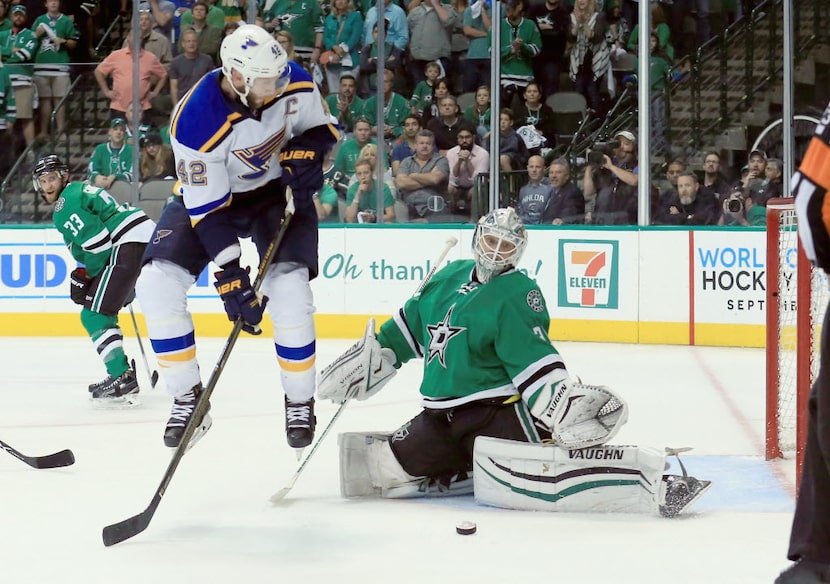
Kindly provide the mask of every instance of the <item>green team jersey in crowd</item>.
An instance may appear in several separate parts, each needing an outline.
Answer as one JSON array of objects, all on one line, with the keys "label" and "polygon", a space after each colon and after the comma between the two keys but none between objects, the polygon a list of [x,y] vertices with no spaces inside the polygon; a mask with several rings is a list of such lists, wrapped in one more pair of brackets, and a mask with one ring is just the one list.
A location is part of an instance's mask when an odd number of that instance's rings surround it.
[{"label": "green team jersey in crowd", "polygon": [[32,84],[33,63],[39,44],[37,38],[32,30],[25,28],[16,34],[9,30],[0,31],[0,54],[14,86]]},{"label": "green team jersey in crowd", "polygon": [[115,175],[117,179],[123,180],[128,182],[132,180],[133,148],[131,144],[125,143],[120,149],[116,149],[111,146],[109,142],[97,145],[94,151],[88,166],[89,181],[94,184],[95,178],[100,175],[106,176]]},{"label": "green team jersey in crowd", "polygon": [[16,119],[16,105],[13,87],[8,72],[8,68],[2,67],[0,70],[0,129],[5,130],[14,126]]},{"label": "green team jersey in crowd", "polygon": [[[403,132],[403,127],[406,116],[411,113],[409,102],[405,97],[393,92],[384,108],[384,124],[388,125],[393,127],[393,133],[395,137],[399,137]],[[364,114],[373,126],[378,125],[376,113],[377,103],[377,96],[373,95],[364,102]]]},{"label": "green team jersey in crowd", "polygon": [[295,49],[301,48],[312,49],[316,44],[316,33],[323,33],[324,21],[324,16],[318,0],[276,0],[269,8],[261,13],[262,18],[264,23],[268,23],[275,19],[279,20],[274,32],[285,30],[289,31],[293,38]]},{"label": "green team jersey in crowd", "polygon": [[149,220],[142,210],[118,203],[112,196],[103,189],[81,182],[71,182],[64,189],[55,203],[53,214],[53,223],[61,234],[74,259],[85,266],[89,276],[94,277],[101,273],[108,264],[114,245],[134,241],[146,242],[146,238],[134,237],[130,232],[135,227]]},{"label": "green team jersey in crowd", "polygon": [[[35,58],[35,73],[46,76],[53,76],[69,73],[70,54],[64,44],[58,45],[49,38],[45,33],[40,39],[40,46]],[[31,28],[35,33],[41,23],[50,27],[55,33],[57,37],[75,41],[79,40],[79,34],[72,20],[64,14],[60,14],[57,19],[53,20],[46,13],[36,19]]]},{"label": "green team jersey in crowd", "polygon": [[420,390],[427,408],[446,408],[482,399],[509,397],[537,388],[545,375],[555,369],[564,369],[564,363],[548,338],[549,317],[543,296],[535,281],[516,270],[505,272],[483,285],[473,281],[475,262],[471,260],[454,261],[436,273],[420,294],[409,299],[399,313],[382,325],[378,337],[380,344],[394,351],[400,364],[414,357],[424,357],[424,374]]}]

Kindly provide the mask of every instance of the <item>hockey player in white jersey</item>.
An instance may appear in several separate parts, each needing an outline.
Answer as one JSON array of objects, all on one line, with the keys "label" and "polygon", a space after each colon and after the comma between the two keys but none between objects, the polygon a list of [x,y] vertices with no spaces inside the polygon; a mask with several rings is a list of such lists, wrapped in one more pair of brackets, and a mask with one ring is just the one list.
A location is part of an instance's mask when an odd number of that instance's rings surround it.
[{"label": "hockey player in white jersey", "polygon": [[[289,60],[282,46],[261,27],[244,24],[224,39],[220,51],[222,67],[206,75],[181,99],[172,113],[170,134],[182,196],[165,208],[145,255],[137,291],[147,322],[150,338],[168,391],[175,400],[164,434],[165,445],[177,448],[202,389],[192,318],[187,309],[186,293],[211,260],[219,267],[215,284],[231,322],[241,317],[245,332],[261,334],[260,324],[266,305],[274,328],[274,341],[284,390],[287,440],[293,449],[310,445],[314,435],[315,345],[312,292],[309,283],[318,273],[317,217],[312,197],[322,186],[323,155],[339,137],[335,119],[326,110],[316,85],[302,68]],[[286,188],[290,186],[296,208],[274,262],[268,269],[259,299],[251,287],[249,268],[240,265],[240,238],[251,237],[261,257],[286,214]],[[210,415],[204,415],[193,438],[194,443],[211,425]]]},{"label": "hockey player in white jersey", "polygon": [[474,232],[471,251],[475,259],[455,261],[437,272],[432,279],[375,333],[372,321],[363,339],[322,372],[317,396],[340,403],[355,396],[359,401],[375,394],[408,359],[423,359],[422,412],[392,433],[349,432],[340,436],[341,493],[346,497],[375,496],[391,498],[468,493],[474,488],[476,500],[484,504],[517,509],[650,512],[674,517],[705,492],[710,483],[686,475],[666,475],[666,452],[648,448],[606,444],[627,420],[627,404],[608,387],[585,384],[569,375],[564,362],[548,338],[550,322],[545,300],[537,283],[516,269],[527,242],[527,232],[513,209],[497,209],[481,219]]}]

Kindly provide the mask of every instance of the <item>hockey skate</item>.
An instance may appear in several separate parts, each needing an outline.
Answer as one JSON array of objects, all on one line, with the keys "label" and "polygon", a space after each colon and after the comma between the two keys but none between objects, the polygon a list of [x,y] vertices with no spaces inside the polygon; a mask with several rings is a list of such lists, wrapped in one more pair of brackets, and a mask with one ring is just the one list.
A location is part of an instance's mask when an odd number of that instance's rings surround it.
[{"label": "hockey skate", "polygon": [[89,384],[88,389],[90,393],[92,393],[112,383],[113,379],[112,375],[107,375],[103,380]]},{"label": "hockey skate", "polygon": [[314,398],[304,402],[290,402],[286,396],[285,401],[286,431],[289,446],[296,449],[304,448],[310,445],[313,441],[316,422],[316,418],[314,415]]},{"label": "hockey skate", "polygon": [[777,577],[774,584],[816,584],[826,582],[830,582],[830,564],[809,560],[802,557]]},{"label": "hockey skate", "polygon": [[129,369],[116,378],[110,376],[97,384],[90,385],[90,399],[94,407],[102,409],[121,409],[133,407],[140,405],[139,388],[134,370]]},{"label": "hockey skate", "polygon": [[[164,434],[164,445],[171,448],[178,448],[186,427],[195,411],[197,401],[202,391],[202,385],[198,384],[183,395],[174,399],[170,417],[167,423]],[[212,424],[212,420],[209,414],[210,405],[209,403],[202,419],[198,424],[187,446],[188,450],[209,430]]]}]

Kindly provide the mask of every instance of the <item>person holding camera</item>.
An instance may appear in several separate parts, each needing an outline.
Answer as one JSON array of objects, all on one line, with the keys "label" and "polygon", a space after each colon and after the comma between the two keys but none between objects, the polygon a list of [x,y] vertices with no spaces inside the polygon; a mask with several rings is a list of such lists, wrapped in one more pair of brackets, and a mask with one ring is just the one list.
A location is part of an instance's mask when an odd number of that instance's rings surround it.
[{"label": "person holding camera", "polygon": [[585,221],[589,224],[606,225],[635,224],[637,220],[637,206],[638,164],[636,152],[636,137],[632,132],[625,130],[616,133],[612,142],[597,142],[588,156],[588,164],[585,168],[583,179],[583,192],[587,203]]},{"label": "person holding camera", "polygon": [[[367,159],[359,159],[355,165],[355,173],[357,180],[349,188],[347,196],[347,207],[345,215],[345,223],[377,223],[376,196],[376,183],[371,162]],[[395,221],[394,198],[388,185],[383,183],[384,201],[384,223],[390,223]]]},{"label": "person holding camera", "polygon": [[717,224],[721,226],[766,226],[766,207],[754,202],[753,197],[745,197],[740,189],[736,189],[729,193],[722,203],[722,214]]},{"label": "person holding camera", "polygon": [[475,143],[475,130],[466,128],[459,129],[456,137],[457,145],[447,151],[446,155],[450,170],[448,192],[453,212],[468,217],[470,213],[470,201],[474,185],[475,176],[480,173],[485,173],[489,171],[489,152]]},{"label": "person holding camera", "polygon": [[715,225],[719,218],[719,211],[714,197],[700,193],[700,187],[697,175],[691,171],[684,171],[679,175],[677,183],[678,196],[657,210],[654,221],[655,224],[673,225]]}]

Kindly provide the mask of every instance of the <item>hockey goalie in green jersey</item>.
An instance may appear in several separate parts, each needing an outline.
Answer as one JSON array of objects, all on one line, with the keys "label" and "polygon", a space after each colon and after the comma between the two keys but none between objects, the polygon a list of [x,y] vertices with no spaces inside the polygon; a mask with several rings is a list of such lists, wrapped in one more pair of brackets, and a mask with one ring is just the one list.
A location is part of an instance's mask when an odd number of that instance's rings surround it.
[{"label": "hockey goalie in green jersey", "polygon": [[548,338],[550,319],[543,295],[535,281],[516,269],[527,243],[526,229],[512,208],[494,210],[478,222],[472,240],[473,259],[455,261],[440,269],[376,334],[371,321],[363,338],[322,372],[317,396],[340,403],[352,398],[366,400],[390,380],[401,365],[414,358],[423,359],[422,412],[392,433],[350,432],[339,436],[341,492],[346,497],[377,496],[390,498],[475,493],[477,502],[514,509],[651,511],[673,517],[700,496],[710,484],[685,475],[664,475],[667,454],[652,448],[606,445],[627,419],[627,404],[608,387],[589,385],[569,376],[562,358]]},{"label": "hockey goalie in green jersey", "polygon": [[74,259],[81,265],[72,271],[70,277],[70,298],[81,307],[81,321],[106,369],[107,377],[89,386],[90,398],[96,407],[120,407],[137,405],[139,388],[134,370],[123,350],[123,335],[118,323],[118,311],[132,300],[143,254],[155,226],[154,222],[140,209],[119,203],[103,189],[81,182],[69,182],[69,168],[55,155],[49,155],[37,161],[32,174],[34,187],[46,203],[53,204],[53,223],[62,236]]}]

